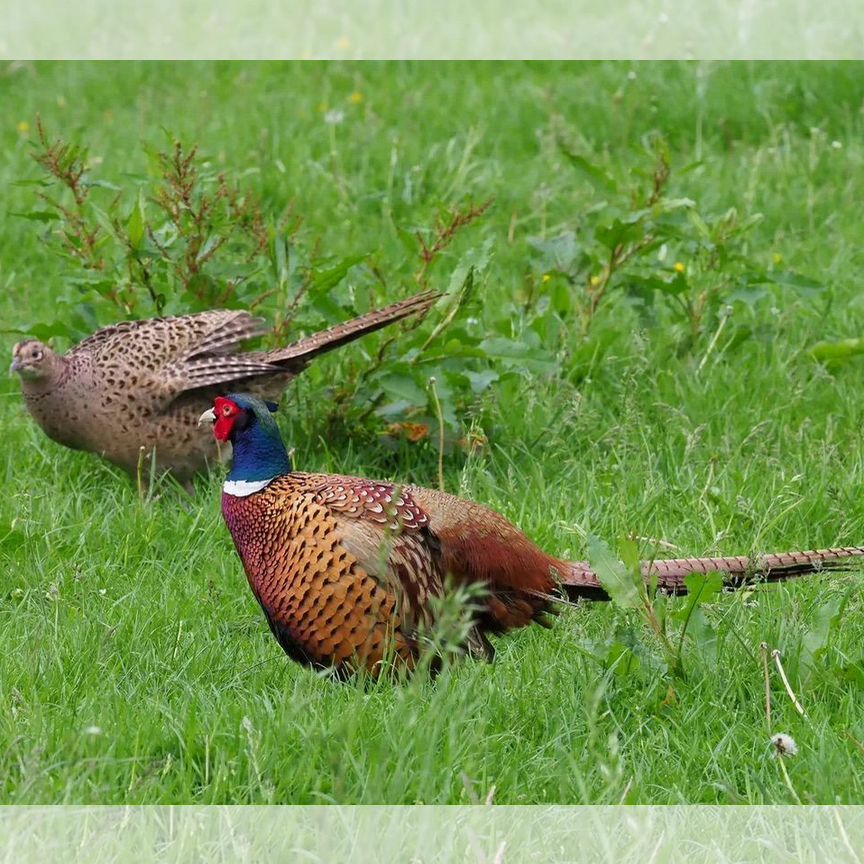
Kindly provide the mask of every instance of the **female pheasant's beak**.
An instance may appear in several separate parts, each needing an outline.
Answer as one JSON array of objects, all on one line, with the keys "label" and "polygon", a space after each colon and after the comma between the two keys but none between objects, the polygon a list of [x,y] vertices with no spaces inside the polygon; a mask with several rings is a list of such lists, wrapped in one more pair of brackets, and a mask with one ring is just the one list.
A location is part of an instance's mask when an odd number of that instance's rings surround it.
[{"label": "female pheasant's beak", "polygon": [[202,413],[198,420],[197,426],[198,424],[199,428],[204,422],[211,423],[215,423],[216,419],[215,409],[211,408],[206,411]]}]

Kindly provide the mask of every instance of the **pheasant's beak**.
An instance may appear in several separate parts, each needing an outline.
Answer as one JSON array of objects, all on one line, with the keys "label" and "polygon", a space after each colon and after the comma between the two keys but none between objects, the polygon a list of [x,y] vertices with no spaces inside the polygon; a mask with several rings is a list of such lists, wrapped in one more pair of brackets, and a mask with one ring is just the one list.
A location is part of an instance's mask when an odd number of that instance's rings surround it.
[{"label": "pheasant's beak", "polygon": [[19,361],[17,357],[12,360],[9,370],[9,374],[10,376],[19,371],[20,367]]},{"label": "pheasant's beak", "polygon": [[216,421],[215,411],[211,408],[206,411],[199,417],[197,425],[200,427],[205,421],[212,424]]}]

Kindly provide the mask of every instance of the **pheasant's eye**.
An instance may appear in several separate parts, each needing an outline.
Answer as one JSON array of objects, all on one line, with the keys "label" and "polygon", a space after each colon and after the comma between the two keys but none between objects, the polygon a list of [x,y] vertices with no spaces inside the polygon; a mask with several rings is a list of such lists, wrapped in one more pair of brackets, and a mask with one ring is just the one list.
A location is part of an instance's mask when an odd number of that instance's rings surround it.
[{"label": "pheasant's eye", "polygon": [[43,352],[40,350],[36,350],[33,355],[33,359],[36,361],[40,361],[41,360],[43,356]]},{"label": "pheasant's eye", "polygon": [[227,417],[231,415],[232,411],[232,406],[226,404],[223,408],[223,412],[222,410],[223,415]]}]

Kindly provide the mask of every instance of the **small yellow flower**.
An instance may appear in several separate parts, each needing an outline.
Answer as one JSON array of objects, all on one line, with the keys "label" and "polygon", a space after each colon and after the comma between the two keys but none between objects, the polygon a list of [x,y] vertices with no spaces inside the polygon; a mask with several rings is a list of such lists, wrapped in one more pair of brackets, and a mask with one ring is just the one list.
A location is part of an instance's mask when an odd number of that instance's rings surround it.
[{"label": "small yellow flower", "polygon": [[590,283],[592,287],[596,287],[600,285],[602,281],[601,277],[597,275],[590,276]]},{"label": "small yellow flower", "polygon": [[679,261],[674,264],[674,268],[675,272],[682,274],[686,272],[686,268],[685,264]]},{"label": "small yellow flower", "polygon": [[544,273],[542,277],[542,282],[545,283],[549,282],[552,276],[548,273]]},{"label": "small yellow flower", "polygon": [[783,256],[779,253],[775,252],[772,257],[773,265],[777,266],[781,265],[783,261]]},{"label": "small yellow flower", "polygon": [[344,51],[351,47],[351,40],[347,36],[343,36],[338,39],[336,46],[337,48]]},{"label": "small yellow flower", "polygon": [[364,100],[364,96],[362,92],[358,91],[354,91],[349,95],[349,100],[352,104],[357,105],[361,104]]},{"label": "small yellow flower", "polygon": [[329,110],[329,105],[325,102],[320,102],[317,107],[318,112],[323,114]]},{"label": "small yellow flower", "polygon": [[23,120],[17,123],[17,130],[19,134],[24,135],[28,134],[30,129],[30,125],[27,121]]}]

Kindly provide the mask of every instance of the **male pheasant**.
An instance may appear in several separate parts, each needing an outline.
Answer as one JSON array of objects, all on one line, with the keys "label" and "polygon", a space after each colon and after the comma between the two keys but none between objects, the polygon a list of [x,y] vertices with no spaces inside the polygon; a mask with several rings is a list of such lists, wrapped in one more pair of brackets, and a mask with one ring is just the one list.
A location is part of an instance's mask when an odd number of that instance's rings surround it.
[{"label": "male pheasant", "polygon": [[413,314],[424,314],[441,295],[425,292],[311,335],[285,347],[267,351],[239,352],[240,343],[267,332],[267,323],[245,311],[215,310],[192,315],[123,322],[97,331],[64,355],[59,355],[33,338],[14,345],[12,370],[20,374],[23,394],[29,412],[50,438],[67,447],[98,453],[134,475],[144,450],[147,460],[155,447],[157,470],[169,470],[183,483],[219,457],[214,440],[196,425],[199,416],[217,394],[241,385],[263,397],[277,400],[290,380],[300,373],[313,358]]},{"label": "male pheasant", "polygon": [[[493,652],[487,636],[543,620],[561,590],[572,598],[608,599],[595,572],[585,562],[568,562],[543,552],[505,518],[484,506],[438,491],[346,476],[295,472],[271,413],[275,408],[250,395],[220,396],[200,420],[213,422],[215,439],[233,444],[233,465],[223,488],[222,511],[254,593],[278,642],[291,658],[317,668],[335,667],[341,674],[362,668],[377,674],[387,656],[411,670],[417,662],[424,630],[435,624],[435,598],[443,594],[447,575],[457,584],[479,583],[484,590],[464,649],[492,660]],[[753,561],[743,558],[701,558],[649,562],[642,571],[665,590],[682,593],[687,573],[721,571],[732,586],[757,577],[781,579],[821,569],[841,560],[864,555],[864,547],[765,556]]]}]

